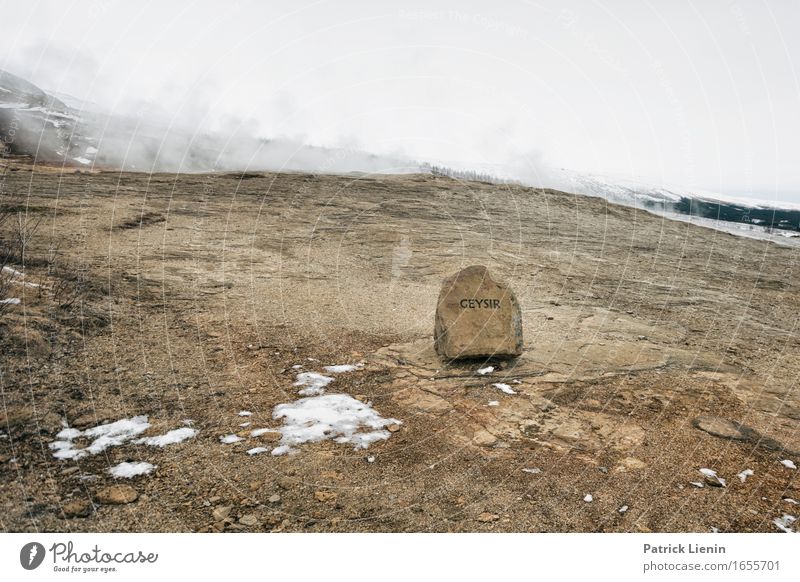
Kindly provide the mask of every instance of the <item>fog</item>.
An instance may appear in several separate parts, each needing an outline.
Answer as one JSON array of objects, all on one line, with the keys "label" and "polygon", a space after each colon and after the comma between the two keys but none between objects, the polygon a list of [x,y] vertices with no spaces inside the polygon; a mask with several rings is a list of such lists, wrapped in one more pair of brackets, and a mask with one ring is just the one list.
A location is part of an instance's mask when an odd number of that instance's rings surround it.
[{"label": "fog", "polygon": [[205,166],[258,169],[265,166],[318,171],[406,171],[418,161],[502,174],[533,183],[548,182],[561,168],[764,199],[800,200],[800,167],[796,163],[800,125],[799,39],[795,32],[800,11],[792,1],[756,2],[727,1],[647,3],[620,0],[589,4],[584,2],[441,2],[433,10],[427,2],[299,2],[156,3],[76,2],[4,3],[0,67],[31,81],[82,109],[102,112],[103,153],[145,170],[148,165],[187,170]]}]

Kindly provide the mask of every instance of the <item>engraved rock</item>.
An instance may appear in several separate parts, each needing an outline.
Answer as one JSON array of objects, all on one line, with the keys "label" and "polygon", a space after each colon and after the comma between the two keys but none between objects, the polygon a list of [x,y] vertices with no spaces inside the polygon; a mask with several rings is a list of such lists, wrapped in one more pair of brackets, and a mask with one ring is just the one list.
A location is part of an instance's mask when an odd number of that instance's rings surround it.
[{"label": "engraved rock", "polygon": [[520,356],[523,349],[522,322],[520,308],[512,289],[495,281],[485,266],[470,266],[447,278],[443,283],[437,305],[434,334],[436,351],[442,358],[449,359]]}]

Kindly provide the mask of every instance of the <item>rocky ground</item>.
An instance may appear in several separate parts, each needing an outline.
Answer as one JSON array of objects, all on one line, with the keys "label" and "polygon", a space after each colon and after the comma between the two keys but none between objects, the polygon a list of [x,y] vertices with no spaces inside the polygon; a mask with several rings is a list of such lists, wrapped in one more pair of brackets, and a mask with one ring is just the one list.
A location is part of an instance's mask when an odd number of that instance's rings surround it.
[{"label": "rocky ground", "polygon": [[[597,199],[557,192],[425,176],[319,176],[304,174],[189,175],[83,172],[6,160],[1,165],[0,236],[7,261],[0,290],[21,302],[0,305],[0,530],[17,531],[777,531],[798,527],[784,515],[798,516],[800,445],[798,298],[800,271],[796,250],[668,220]],[[433,353],[433,316],[441,280],[461,268],[480,263],[515,290],[523,311],[525,354],[514,361],[444,364]],[[330,441],[299,446],[294,454],[272,456],[279,432],[251,436],[252,428],[281,428],[273,408],[299,399],[296,375],[334,364],[364,364],[353,371],[335,374],[327,392],[349,394],[398,422],[388,426],[389,437],[363,450]],[[162,447],[127,442],[75,459],[58,460],[50,446],[65,426],[81,430],[139,415],[148,415],[146,438],[185,426],[198,430],[195,437]],[[128,479],[112,477],[108,470],[123,461],[152,463],[153,472]],[[224,445],[224,435],[242,438]],[[258,445],[268,452],[248,455]]]}]

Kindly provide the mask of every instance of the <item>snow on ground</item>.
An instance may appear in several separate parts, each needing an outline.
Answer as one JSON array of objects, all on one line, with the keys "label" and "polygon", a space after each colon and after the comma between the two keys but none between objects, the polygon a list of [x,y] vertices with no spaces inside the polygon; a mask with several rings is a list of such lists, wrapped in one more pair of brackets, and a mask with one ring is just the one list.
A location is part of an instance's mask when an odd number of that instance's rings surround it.
[{"label": "snow on ground", "polygon": [[298,393],[303,396],[313,396],[323,394],[326,387],[335,379],[313,372],[306,372],[297,374],[294,386],[300,386],[304,387]]},{"label": "snow on ground", "polygon": [[91,164],[91,160],[88,159],[84,157],[74,157],[73,160],[82,164],[85,165]]},{"label": "snow on ground", "polygon": [[267,433],[273,432],[277,432],[277,430],[276,429],[266,428],[261,428],[259,429],[255,429],[250,432],[252,433],[250,433],[252,437],[257,437]]},{"label": "snow on ground", "polygon": [[192,438],[197,435],[199,431],[192,428],[184,427],[182,428],[172,430],[162,435],[141,438],[134,441],[135,444],[146,444],[152,446],[164,447],[171,444],[176,444]]},{"label": "snow on ground", "polygon": [[148,474],[154,470],[155,466],[146,462],[122,462],[117,465],[109,469],[109,473],[116,478],[132,478],[136,476]]},{"label": "snow on ground", "polygon": [[690,484],[694,486],[699,488],[703,488],[704,486],[705,485],[701,482],[690,482]]},{"label": "snow on ground", "polygon": [[228,434],[230,435],[221,436],[219,437],[222,444],[230,444],[238,442],[243,440],[243,438],[238,436],[234,434]]},{"label": "snow on ground", "polygon": [[361,369],[363,366],[363,364],[354,364],[356,365],[348,364],[342,365],[336,365],[324,366],[324,370],[329,373],[342,373],[355,371]]},{"label": "snow on ground", "polygon": [[743,484],[745,482],[748,476],[752,476],[754,474],[753,470],[749,469],[747,469],[737,474],[737,475]]},{"label": "snow on ground", "polygon": [[534,474],[538,474],[542,472],[540,468],[523,468],[522,471],[526,473]]},{"label": "snow on ground", "polygon": [[20,304],[21,300],[18,298],[6,298],[8,299],[4,299],[0,300],[0,304],[13,305],[15,305]]},{"label": "snow on ground", "polygon": [[593,500],[593,496],[590,494],[586,494],[586,495],[583,500],[587,503],[591,503]]},{"label": "snow on ground", "polygon": [[238,416],[243,417],[247,417],[252,415],[252,413],[251,411],[243,410],[238,413]]},{"label": "snow on ground", "polygon": [[781,461],[781,464],[790,469],[795,469],[797,468],[795,464],[792,460],[786,459]]},{"label": "snow on ground", "polygon": [[495,383],[494,382],[493,387],[497,388],[506,394],[513,395],[518,393],[512,389],[508,384],[502,383]]},{"label": "snow on ground", "polygon": [[791,527],[796,520],[796,517],[788,514],[783,514],[782,517],[774,519],[773,522],[779,529],[787,533],[793,533]]},{"label": "snow on ground", "polygon": [[482,375],[486,375],[491,373],[495,370],[493,366],[486,366],[488,367],[481,368],[476,371],[477,374]]},{"label": "snow on ground", "polygon": [[[72,428],[65,428],[56,435],[57,440],[49,444],[57,459],[79,459],[89,454],[94,455],[104,451],[109,447],[121,445],[147,430],[151,426],[146,415],[130,417],[112,423],[104,424],[82,431]],[[79,437],[94,439],[90,445],[81,449],[75,447],[74,440]]]},{"label": "snow on ground", "polygon": [[266,452],[267,452],[271,449],[269,449],[265,447],[255,447],[248,450],[247,454],[252,456],[258,454]]},{"label": "snow on ground", "polygon": [[383,418],[371,407],[346,394],[328,394],[304,398],[294,402],[277,405],[273,412],[273,419],[284,419],[284,425],[278,429],[281,434],[280,444],[272,451],[272,455],[278,456],[294,451],[296,446],[330,439],[338,443],[354,445],[354,449],[365,449],[375,442],[388,439],[392,434],[384,428],[392,424],[401,424],[400,420]]},{"label": "snow on ground", "polygon": [[499,401],[495,401],[493,400],[488,402],[488,406],[499,406]]},{"label": "snow on ground", "polygon": [[628,505],[622,505],[618,510],[619,513],[624,513],[628,511],[629,507]]},{"label": "snow on ground", "polygon": [[[40,284],[28,282],[24,280],[25,274],[9,266],[2,266],[2,272],[9,274],[13,277],[11,281],[14,284],[21,285],[25,287],[34,288],[40,287]],[[18,280],[21,278],[23,280]]]}]

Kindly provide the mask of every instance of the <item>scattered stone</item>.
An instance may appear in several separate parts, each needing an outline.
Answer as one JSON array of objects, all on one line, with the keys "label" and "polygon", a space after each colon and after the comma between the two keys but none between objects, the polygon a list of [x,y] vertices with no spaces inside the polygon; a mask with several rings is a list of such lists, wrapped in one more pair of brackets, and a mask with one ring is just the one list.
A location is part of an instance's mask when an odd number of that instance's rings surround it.
[{"label": "scattered stone", "polygon": [[87,499],[74,499],[62,505],[62,516],[65,519],[80,518],[88,517],[93,511],[93,504]]},{"label": "scattered stone", "polygon": [[280,476],[276,481],[276,483],[281,489],[288,490],[299,485],[300,481],[298,478],[289,476]]},{"label": "scattered stone", "polygon": [[267,442],[276,442],[280,440],[282,436],[280,432],[268,429],[255,429],[250,432],[250,436],[259,438],[261,440]]},{"label": "scattered stone", "polygon": [[586,495],[583,500],[587,503],[591,503],[593,500],[593,496],[590,494],[586,494]]},{"label": "scattered stone", "polygon": [[522,471],[526,473],[535,474],[540,474],[542,469],[538,468],[523,468]]},{"label": "scattered stone", "polygon": [[401,427],[399,424],[392,424],[386,427],[389,432],[395,433],[399,431]]},{"label": "scattered stone", "polygon": [[704,475],[704,479],[705,483],[711,486],[716,487],[726,487],[726,480],[722,478],[717,475],[716,471],[706,468],[702,468],[698,471]]},{"label": "scattered stone", "polygon": [[483,429],[477,431],[474,435],[472,440],[475,445],[480,446],[490,447],[495,445],[498,440],[496,436],[489,432]]},{"label": "scattered stone", "polygon": [[693,425],[697,428],[714,436],[731,440],[738,440],[745,441],[750,439],[750,432],[752,431],[743,425],[721,417],[715,417],[703,416],[693,420]]},{"label": "scattered stone", "polygon": [[434,335],[436,352],[442,357],[448,359],[487,357],[513,357],[521,355],[523,350],[522,322],[521,311],[515,295],[510,288],[493,280],[487,268],[483,266],[470,266],[449,277],[443,282],[437,304]]},{"label": "scattered stone", "polygon": [[698,488],[703,488],[704,486],[705,485],[701,482],[690,482],[690,484]]},{"label": "scattered stone", "polygon": [[212,515],[215,522],[219,522],[223,521],[229,517],[232,510],[232,506],[218,506],[212,511]]},{"label": "scattered stone", "polygon": [[483,512],[477,517],[477,521],[484,523],[493,522],[499,520],[499,515],[488,512]]},{"label": "scattered stone", "polygon": [[239,519],[239,523],[245,526],[250,527],[256,526],[259,522],[256,516],[251,514],[248,514],[243,516]]},{"label": "scattered stone", "polygon": [[214,504],[218,503],[221,499],[221,497],[217,496],[212,496],[214,497],[210,497],[208,500],[210,504]]},{"label": "scattered stone", "polygon": [[280,503],[282,497],[278,494],[273,494],[273,495],[269,497],[268,502],[274,504]]},{"label": "scattered stone", "polygon": [[320,502],[325,502],[334,501],[337,496],[336,492],[328,490],[319,490],[314,493],[315,499]]},{"label": "scattered stone", "polygon": [[76,473],[79,471],[79,467],[75,466],[74,466],[63,469],[60,473],[63,476],[68,476]]},{"label": "scattered stone", "polygon": [[628,505],[622,505],[618,510],[619,513],[622,514],[626,513],[628,511],[629,507]]},{"label": "scattered stone", "polygon": [[99,503],[109,505],[116,505],[132,503],[138,499],[139,495],[137,491],[130,485],[113,485],[100,490],[96,493],[96,498]]},{"label": "scattered stone", "polygon": [[374,463],[375,461],[375,456],[368,456],[366,459],[368,463]]}]

